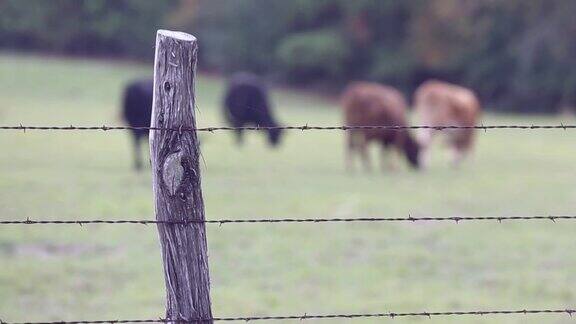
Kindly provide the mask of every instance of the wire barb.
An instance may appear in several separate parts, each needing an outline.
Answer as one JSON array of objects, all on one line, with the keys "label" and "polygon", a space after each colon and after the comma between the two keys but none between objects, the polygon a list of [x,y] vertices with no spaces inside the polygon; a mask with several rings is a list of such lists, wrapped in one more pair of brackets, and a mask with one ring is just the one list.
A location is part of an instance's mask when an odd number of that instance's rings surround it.
[{"label": "wire barb", "polygon": [[496,221],[501,224],[505,221],[551,221],[556,224],[558,220],[576,220],[576,215],[558,215],[536,216],[481,216],[459,217],[414,217],[410,215],[407,217],[385,218],[380,217],[366,218],[368,217],[358,218],[284,218],[262,219],[230,219],[208,220],[113,220],[34,220],[27,218],[24,220],[0,220],[0,225],[79,225],[81,226],[93,224],[125,224],[148,225],[152,224],[169,225],[213,224],[217,225],[220,227],[227,224],[260,224],[264,223],[273,224],[298,223],[310,223],[314,224],[327,223],[351,223],[355,222],[359,223],[368,222],[404,222],[408,223],[425,222],[453,222],[460,225],[463,222]]},{"label": "wire barb", "polygon": [[563,130],[576,129],[576,125],[566,125],[562,123],[556,125],[484,125],[484,124],[472,126],[452,125],[415,125],[411,126],[389,125],[359,126],[311,126],[307,124],[300,126],[263,126],[231,127],[227,126],[217,127],[200,127],[194,128],[181,126],[176,128],[162,127],[117,126],[75,126],[71,125],[67,126],[25,126],[22,124],[15,126],[4,125],[0,126],[0,130],[20,130],[24,132],[29,130],[36,131],[100,131],[129,130],[165,131],[184,132],[208,132],[213,133],[217,131],[235,131],[239,130],[246,131],[279,130],[321,131],[324,130],[341,130],[345,131],[354,130],[392,130],[396,131],[405,130],[428,129],[439,131],[443,131],[459,129],[473,129],[486,131],[495,129],[522,130],[550,130],[559,129]]},{"label": "wire barb", "polygon": [[558,315],[565,314],[571,316],[576,312],[574,309],[524,309],[522,310],[483,310],[461,311],[429,312],[410,312],[400,313],[396,312],[378,313],[339,314],[311,315],[306,314],[302,315],[266,316],[244,317],[220,317],[193,319],[166,319],[162,318],[152,319],[132,319],[122,320],[118,319],[108,320],[87,320],[65,321],[41,322],[0,322],[3,324],[104,324],[113,323],[118,324],[141,323],[192,323],[212,321],[242,321],[246,322],[253,321],[266,321],[277,320],[281,321],[290,320],[297,320],[340,319],[382,318],[419,317],[428,317],[426,318],[439,317],[474,316],[503,315]]}]

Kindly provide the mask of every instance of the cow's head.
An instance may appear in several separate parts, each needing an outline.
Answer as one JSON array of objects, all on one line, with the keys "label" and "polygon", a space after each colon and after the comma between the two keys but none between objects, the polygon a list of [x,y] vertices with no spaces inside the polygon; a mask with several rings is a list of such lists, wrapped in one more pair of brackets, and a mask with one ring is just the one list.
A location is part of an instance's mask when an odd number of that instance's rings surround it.
[{"label": "cow's head", "polygon": [[419,159],[421,149],[419,143],[409,134],[406,135],[403,145],[403,149],[407,160],[412,168],[416,169],[420,169],[420,157]]},{"label": "cow's head", "polygon": [[282,130],[277,128],[273,128],[268,130],[268,138],[270,145],[274,147],[278,145],[280,142],[281,137],[282,133]]}]

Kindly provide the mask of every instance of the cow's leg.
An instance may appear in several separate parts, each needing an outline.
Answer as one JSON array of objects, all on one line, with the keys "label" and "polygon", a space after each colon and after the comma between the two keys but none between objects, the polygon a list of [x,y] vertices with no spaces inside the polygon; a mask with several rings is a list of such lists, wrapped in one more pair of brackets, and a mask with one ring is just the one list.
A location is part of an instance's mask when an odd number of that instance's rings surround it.
[{"label": "cow's leg", "polygon": [[417,140],[421,150],[420,153],[420,163],[424,168],[428,166],[430,162],[430,148],[436,131],[432,129],[418,129],[416,134]]},{"label": "cow's leg", "polygon": [[347,172],[352,173],[354,170],[354,156],[357,150],[357,148],[355,140],[355,135],[354,131],[348,131],[346,134],[346,149],[344,153],[345,155],[345,163]]},{"label": "cow's leg", "polygon": [[142,164],[141,151],[140,142],[141,136],[137,134],[133,134],[133,144],[134,162],[134,166],[137,171],[140,171],[142,168]]},{"label": "cow's leg", "polygon": [[[239,146],[242,145],[244,140],[243,135],[243,130],[238,128],[235,130],[236,136],[236,142]],[[241,127],[239,126],[234,126],[237,127]]]},{"label": "cow's leg", "polygon": [[392,150],[388,147],[384,145],[381,150],[381,163],[382,171],[384,172],[391,171],[395,171],[397,168],[395,163],[394,162],[394,151]]},{"label": "cow's leg", "polygon": [[455,146],[452,150],[452,166],[455,168],[459,168],[467,152],[463,150],[456,147]]},{"label": "cow's leg", "polygon": [[372,168],[369,154],[368,149],[368,143],[365,137],[361,136],[360,138],[359,136],[358,148],[364,167],[365,171],[367,172],[371,172]]},{"label": "cow's leg", "polygon": [[458,168],[461,164],[463,159],[469,154],[472,148],[473,136],[473,131],[466,129],[464,130],[460,130],[456,133],[453,134],[452,146],[452,164],[454,168]]},{"label": "cow's leg", "polygon": [[243,144],[244,140],[244,132],[241,128],[245,126],[243,123],[236,120],[231,120],[230,123],[235,129],[234,131],[236,136],[236,142],[238,146],[241,146]]}]

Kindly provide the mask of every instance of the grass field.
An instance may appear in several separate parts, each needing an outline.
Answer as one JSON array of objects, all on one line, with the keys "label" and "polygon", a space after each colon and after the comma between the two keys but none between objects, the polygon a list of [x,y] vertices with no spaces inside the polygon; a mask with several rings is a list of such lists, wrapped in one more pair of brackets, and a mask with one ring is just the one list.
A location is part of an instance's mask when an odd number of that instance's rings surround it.
[{"label": "grass field", "polygon": [[[229,225],[208,227],[213,309],[216,316],[380,312],[524,308],[575,308],[576,255],[571,252],[576,246],[576,223],[553,222],[430,224],[355,224]],[[245,147],[236,147],[231,133],[203,134],[203,184],[207,218],[354,217],[451,216],[576,214],[575,166],[576,162],[576,131],[499,131],[479,132],[477,152],[459,171],[448,168],[446,152],[438,148],[429,170],[415,173],[404,168],[394,173],[346,174],[343,167],[343,135],[338,132],[288,132],[279,150],[268,150],[262,134],[250,133]],[[7,321],[34,321],[158,317],[164,314],[164,287],[159,246],[154,226],[97,226],[0,227],[0,319]],[[129,138],[125,132],[1,132],[0,139],[0,219],[153,219],[150,170],[139,174],[132,171]],[[1,55],[0,60],[0,124],[53,125],[117,125],[121,89],[127,81],[150,73],[146,66]],[[273,93],[278,116],[284,124],[336,125],[341,122],[334,102],[282,91]],[[223,84],[215,78],[201,78],[197,84],[200,126],[220,125],[219,104]],[[572,323],[567,315],[552,316],[415,319],[394,319],[395,323]],[[483,123],[558,123],[559,119],[539,117],[486,116]],[[381,322],[374,320],[356,321],[360,323]]]}]

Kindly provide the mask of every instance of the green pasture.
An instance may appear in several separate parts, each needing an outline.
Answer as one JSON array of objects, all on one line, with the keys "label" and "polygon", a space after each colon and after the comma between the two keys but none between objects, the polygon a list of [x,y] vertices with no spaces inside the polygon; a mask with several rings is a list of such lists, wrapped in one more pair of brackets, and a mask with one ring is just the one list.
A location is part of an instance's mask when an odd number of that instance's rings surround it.
[{"label": "green pasture", "polygon": [[[483,309],[576,308],[576,224],[567,220],[521,222],[377,224],[208,225],[208,235],[214,316],[430,311]],[[343,132],[287,132],[279,149],[269,149],[262,134],[249,133],[244,147],[237,147],[231,133],[202,134],[203,186],[207,219],[350,217],[576,215],[576,130],[497,130],[478,133],[477,151],[458,171],[448,167],[448,153],[438,144],[429,169],[419,172],[409,171],[399,159],[397,171],[347,174],[343,168]],[[159,246],[155,226],[129,225],[74,226],[0,226],[0,319],[8,322],[130,318],[156,318],[164,314],[164,286]],[[72,132],[0,131],[0,220],[153,219],[150,170],[136,174],[131,168],[131,148],[127,132]],[[120,92],[127,81],[150,74],[150,66],[9,55],[0,55],[0,125],[119,125]],[[336,125],[341,124],[337,101],[279,89],[272,95],[278,118],[286,125]],[[197,85],[199,126],[223,125],[219,107],[222,90],[221,79],[200,76]],[[395,319],[395,323],[570,323],[568,315]],[[484,115],[484,124],[537,124],[560,123],[560,118]],[[374,319],[355,321],[359,323],[386,322]]]}]

